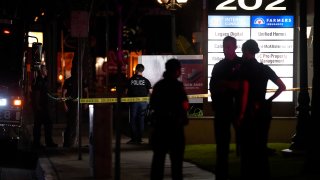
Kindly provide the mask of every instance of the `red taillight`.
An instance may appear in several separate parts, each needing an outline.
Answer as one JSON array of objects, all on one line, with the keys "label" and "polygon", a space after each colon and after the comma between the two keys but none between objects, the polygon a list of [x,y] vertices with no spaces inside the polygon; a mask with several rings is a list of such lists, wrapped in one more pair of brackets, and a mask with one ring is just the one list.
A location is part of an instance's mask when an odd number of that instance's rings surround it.
[{"label": "red taillight", "polygon": [[22,100],[20,99],[14,99],[13,102],[13,106],[20,107],[22,104]]}]

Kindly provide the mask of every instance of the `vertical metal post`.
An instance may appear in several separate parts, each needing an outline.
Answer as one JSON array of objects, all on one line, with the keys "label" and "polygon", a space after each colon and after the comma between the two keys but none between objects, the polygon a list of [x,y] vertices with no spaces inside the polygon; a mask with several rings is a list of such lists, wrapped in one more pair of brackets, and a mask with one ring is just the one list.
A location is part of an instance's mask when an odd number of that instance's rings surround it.
[{"label": "vertical metal post", "polygon": [[94,176],[95,176],[96,165],[95,161],[95,157],[94,152],[95,154],[95,146],[93,141],[94,135],[93,128],[94,124],[94,106],[95,105],[91,104],[89,106],[89,162],[91,169],[91,175]]},{"label": "vertical metal post", "polygon": [[298,114],[298,119],[295,136],[293,137],[293,141],[289,149],[292,150],[305,150],[306,136],[306,123],[311,120],[310,119],[310,99],[308,91],[308,66],[307,45],[307,39],[306,35],[307,19],[307,1],[303,0],[300,0],[300,90],[299,94],[298,101],[299,104],[297,108]]},{"label": "vertical metal post", "polygon": [[320,28],[319,24],[320,12],[318,8],[320,4],[320,1],[314,0],[314,28],[313,39],[314,37],[313,46],[313,68],[312,99],[311,106],[312,104],[311,115],[311,119],[307,126],[307,142],[306,161],[304,169],[306,170],[307,178],[310,179],[320,179],[320,172],[319,174],[320,162],[319,164],[320,156],[318,147],[319,133],[319,128],[320,110],[319,112],[320,104],[320,97],[319,93],[320,89],[320,51],[319,53],[320,45]]},{"label": "vertical metal post", "polygon": [[176,48],[177,50],[176,45],[176,20],[175,13],[172,9],[171,14],[171,29],[172,43],[171,41],[172,45],[172,54],[176,54],[177,51]]},{"label": "vertical metal post", "polygon": [[61,74],[63,77],[61,81],[61,93],[62,91],[62,86],[66,77],[65,76],[65,64],[64,49],[64,37],[63,30],[61,30],[61,40],[60,38],[61,44],[61,57],[60,61],[61,65],[60,66],[61,70]]},{"label": "vertical metal post", "polygon": [[118,47],[117,54],[118,66],[118,70],[117,75],[118,79],[116,87],[117,94],[117,98],[115,120],[115,131],[116,136],[115,153],[115,180],[120,180],[120,175],[121,171],[120,164],[121,157],[120,156],[120,150],[121,146],[120,142],[121,138],[120,125],[120,103],[121,93],[120,95],[121,87],[120,83],[121,77],[121,65],[120,61],[122,60],[122,25],[123,27],[122,20],[122,6],[120,2],[117,7],[118,11],[118,39],[117,43]]},{"label": "vertical metal post", "polygon": [[77,130],[78,134],[78,160],[82,160],[82,154],[81,150],[82,142],[81,124],[82,120],[82,113],[80,104],[80,100],[82,96],[82,56],[83,58],[82,53],[83,53],[82,48],[82,42],[80,38],[78,38],[78,74],[78,92],[77,109],[77,116],[78,126]]}]

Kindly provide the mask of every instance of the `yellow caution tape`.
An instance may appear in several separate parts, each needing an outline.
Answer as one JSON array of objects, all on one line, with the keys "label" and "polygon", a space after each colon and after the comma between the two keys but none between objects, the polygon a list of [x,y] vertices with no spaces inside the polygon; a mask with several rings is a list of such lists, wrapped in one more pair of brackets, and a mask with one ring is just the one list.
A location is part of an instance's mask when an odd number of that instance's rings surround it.
[{"label": "yellow caution tape", "polygon": [[[288,88],[284,91],[299,91],[302,89],[300,88]],[[278,89],[267,89],[267,92],[274,92]],[[312,87],[309,87],[306,89],[311,90],[312,90]]]},{"label": "yellow caution tape", "polygon": [[197,98],[205,98],[209,97],[209,94],[197,94],[193,95],[188,95],[186,96],[190,99]]},{"label": "yellow caution tape", "polygon": [[[82,98],[81,100],[80,98],[80,103],[83,104],[103,103],[117,103],[117,98]],[[149,102],[149,97],[125,97],[120,99],[120,102],[124,103],[135,102]],[[210,97],[210,94],[196,94],[192,95],[188,95],[186,96],[190,99],[197,98],[206,98]],[[300,91],[300,88],[289,88],[284,91]],[[274,92],[277,90],[275,89],[268,89],[267,92]],[[308,90],[310,90],[313,88],[309,87]]]},{"label": "yellow caution tape", "polygon": [[121,98],[121,102],[148,102],[149,101],[149,97],[124,97],[126,98]]},{"label": "yellow caution tape", "polygon": [[117,102],[117,98],[82,98],[81,100],[80,98],[80,103],[82,104],[86,104],[101,103],[115,103]]}]

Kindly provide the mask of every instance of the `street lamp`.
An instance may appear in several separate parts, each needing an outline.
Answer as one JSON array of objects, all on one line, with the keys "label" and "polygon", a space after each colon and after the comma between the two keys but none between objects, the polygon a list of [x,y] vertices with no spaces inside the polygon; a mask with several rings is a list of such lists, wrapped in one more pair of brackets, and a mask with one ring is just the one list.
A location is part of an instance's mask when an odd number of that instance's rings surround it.
[{"label": "street lamp", "polygon": [[177,8],[181,8],[183,4],[187,3],[188,0],[157,0],[158,3],[163,5],[169,10],[176,10]]},{"label": "street lamp", "polygon": [[187,3],[188,0],[157,0],[158,3],[162,5],[167,9],[171,11],[172,11],[171,16],[171,24],[172,32],[171,30],[172,42],[172,53],[175,54],[176,52],[176,35],[175,18],[175,14],[172,12],[180,8],[181,8],[183,4]]}]

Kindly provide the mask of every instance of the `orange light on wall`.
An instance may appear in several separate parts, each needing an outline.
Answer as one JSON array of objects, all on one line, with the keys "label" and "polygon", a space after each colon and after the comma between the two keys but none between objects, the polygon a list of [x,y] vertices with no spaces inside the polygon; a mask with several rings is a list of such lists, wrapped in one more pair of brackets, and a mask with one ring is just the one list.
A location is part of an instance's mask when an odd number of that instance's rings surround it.
[{"label": "orange light on wall", "polygon": [[138,58],[141,54],[142,56],[142,51],[137,51],[139,52],[130,52],[129,57],[129,77],[130,77],[134,74],[135,70],[135,67],[138,63]]},{"label": "orange light on wall", "polygon": [[4,28],[3,33],[8,35],[12,33],[11,32],[9,29],[5,29]]},{"label": "orange light on wall", "polygon": [[62,81],[63,79],[63,75],[61,73],[58,77],[59,81]]},{"label": "orange light on wall", "polygon": [[114,87],[109,90],[112,92],[116,92],[116,87]]}]

